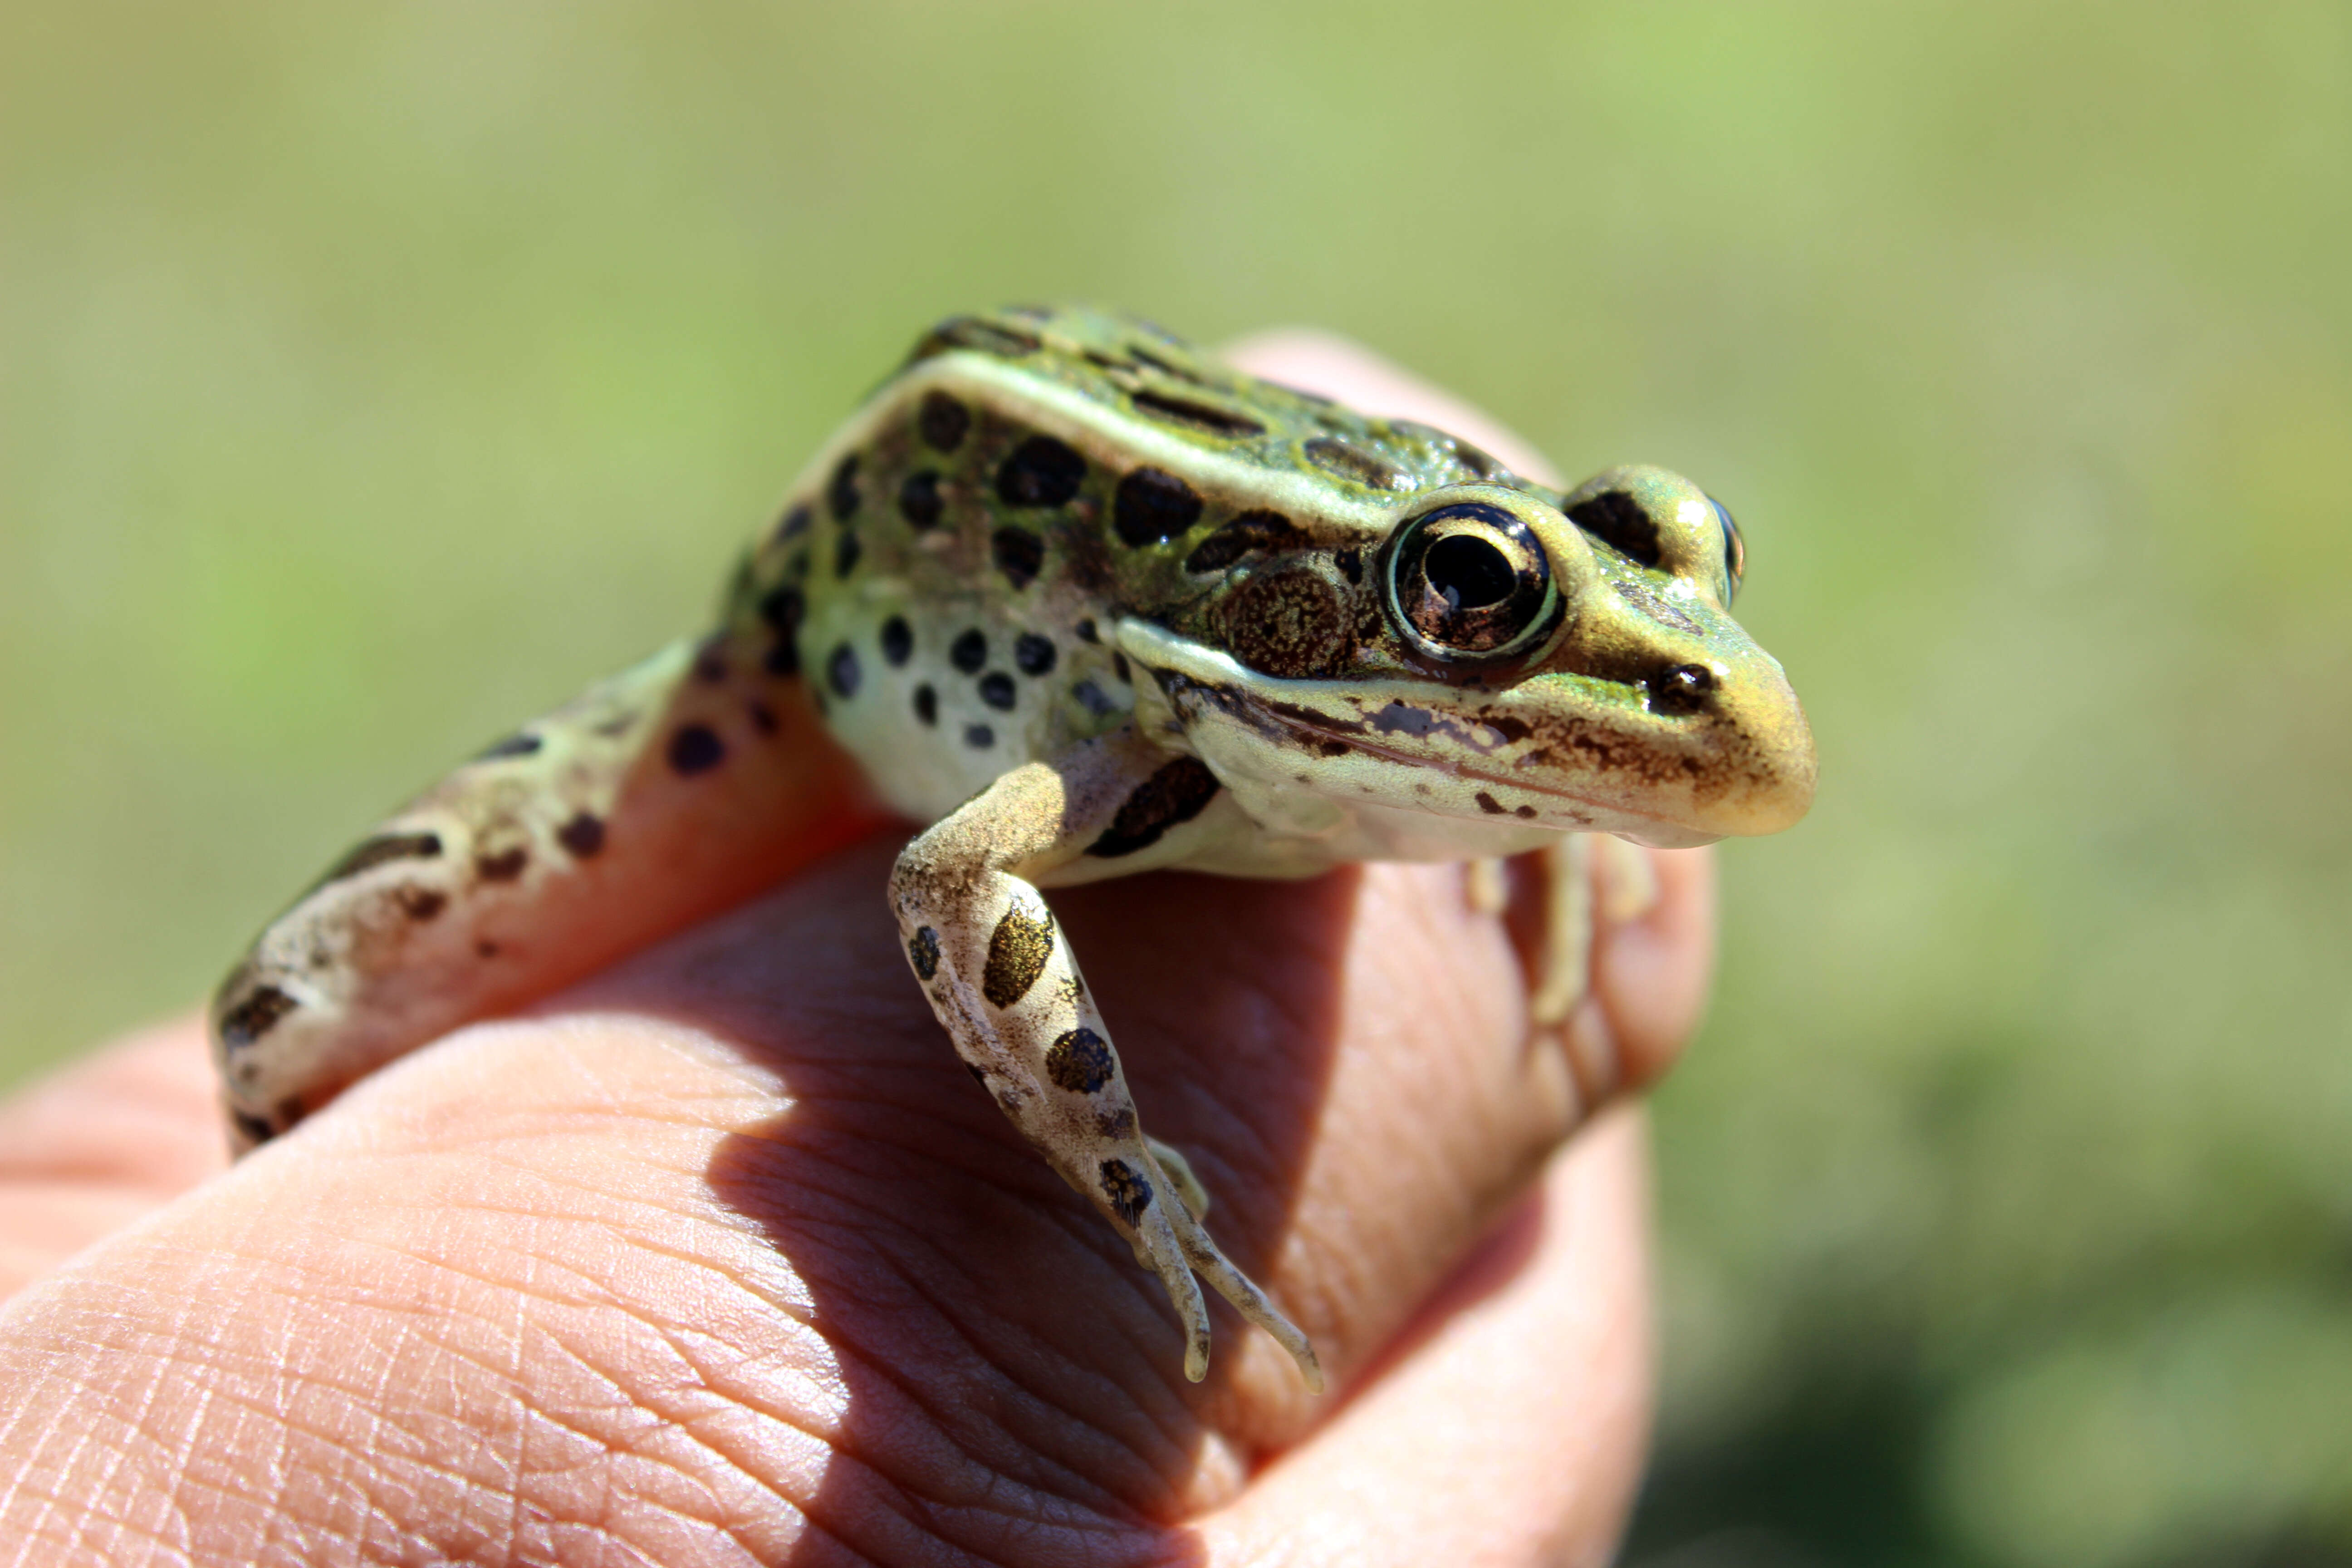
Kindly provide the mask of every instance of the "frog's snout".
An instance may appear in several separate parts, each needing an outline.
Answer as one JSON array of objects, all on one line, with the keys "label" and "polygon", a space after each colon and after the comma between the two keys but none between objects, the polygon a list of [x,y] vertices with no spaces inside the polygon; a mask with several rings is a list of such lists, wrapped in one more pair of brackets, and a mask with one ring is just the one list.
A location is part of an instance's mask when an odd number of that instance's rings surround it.
[{"label": "frog's snout", "polygon": [[1730,662],[1676,661],[1658,668],[1643,682],[1649,711],[1684,730],[1683,768],[1691,775],[1688,826],[1716,837],[1749,837],[1775,833],[1794,826],[1810,809],[1818,776],[1815,746],[1803,709],[1778,664],[1759,650]]}]

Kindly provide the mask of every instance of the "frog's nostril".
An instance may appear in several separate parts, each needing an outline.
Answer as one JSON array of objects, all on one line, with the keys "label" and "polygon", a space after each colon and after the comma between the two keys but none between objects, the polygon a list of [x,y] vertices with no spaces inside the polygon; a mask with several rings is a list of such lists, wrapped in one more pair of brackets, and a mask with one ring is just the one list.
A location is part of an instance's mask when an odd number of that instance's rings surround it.
[{"label": "frog's nostril", "polygon": [[1687,715],[1706,708],[1717,684],[1713,671],[1704,665],[1682,664],[1665,668],[1652,676],[1647,682],[1651,710],[1674,715]]}]

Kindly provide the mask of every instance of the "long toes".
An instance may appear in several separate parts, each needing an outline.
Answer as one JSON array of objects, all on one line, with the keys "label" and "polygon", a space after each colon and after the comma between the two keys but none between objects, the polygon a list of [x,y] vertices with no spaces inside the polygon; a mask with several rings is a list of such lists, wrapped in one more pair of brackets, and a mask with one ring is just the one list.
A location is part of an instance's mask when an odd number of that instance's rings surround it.
[{"label": "long toes", "polygon": [[1141,1217],[1136,1228],[1137,1258],[1158,1275],[1186,1331],[1185,1373],[1188,1380],[1198,1383],[1205,1377],[1209,1363],[1211,1331],[1204,1300],[1185,1253],[1160,1205]]},{"label": "long toes", "polygon": [[1293,1356],[1310,1393],[1323,1393],[1325,1381],[1318,1359],[1307,1336],[1286,1318],[1264,1291],[1225,1257],[1202,1226],[1194,1224],[1179,1227],[1185,1252],[1192,1269],[1250,1322],[1265,1330]]}]

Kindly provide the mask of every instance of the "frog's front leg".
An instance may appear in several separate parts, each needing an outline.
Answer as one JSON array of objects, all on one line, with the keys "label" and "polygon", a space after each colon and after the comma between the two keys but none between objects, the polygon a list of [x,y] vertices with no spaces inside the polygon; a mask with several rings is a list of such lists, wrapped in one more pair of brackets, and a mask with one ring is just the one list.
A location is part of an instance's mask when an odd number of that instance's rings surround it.
[{"label": "frog's front leg", "polygon": [[1292,1353],[1311,1390],[1324,1386],[1312,1344],[1222,1252],[1199,1222],[1198,1184],[1164,1146],[1142,1135],[1119,1061],[1067,944],[1036,883],[1087,856],[1121,858],[1138,870],[1175,859],[1219,787],[1202,763],[1153,747],[1128,730],[1086,743],[1054,760],[1019,767],[915,840],[898,861],[890,896],[910,963],[960,1054],[1024,1136],[1070,1184],[1087,1196],[1131,1245],[1139,1262],[1157,1273],[1187,1329],[1186,1375],[1196,1382],[1206,1374],[1211,1329],[1194,1272]]}]

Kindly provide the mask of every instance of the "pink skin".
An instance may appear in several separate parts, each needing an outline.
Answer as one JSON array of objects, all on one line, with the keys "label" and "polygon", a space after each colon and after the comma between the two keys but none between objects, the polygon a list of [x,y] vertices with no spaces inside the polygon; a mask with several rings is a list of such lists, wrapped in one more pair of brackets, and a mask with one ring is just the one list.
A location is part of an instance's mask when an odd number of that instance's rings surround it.
[{"label": "pink skin", "polygon": [[[1649,1398],[1644,1154],[1637,1114],[1618,1110],[1564,1147],[1577,1113],[1559,1040],[1528,1037],[1521,912],[1475,913],[1454,867],[1374,866],[1298,885],[1158,875],[1055,895],[1156,1132],[1186,1150],[1216,1196],[1219,1235],[1317,1338],[1338,1394],[1309,1400],[1283,1352],[1218,1307],[1217,1361],[1202,1386],[1181,1382],[1177,1329],[1155,1282],[1030,1152],[964,1074],[904,971],[880,897],[896,840],[886,833],[829,855],[779,889],[508,1020],[464,1028],[372,1079],[226,1175],[201,1035],[186,1021],[132,1037],[0,1108],[0,1561],[576,1562],[1602,1563],[1637,1481]],[[1594,990],[1568,1026],[1643,1084],[1667,1068],[1698,1016],[1710,958],[1713,880],[1705,852],[1655,853],[1661,902],[1599,940]],[[1524,464],[1509,437],[1328,339],[1251,344],[1252,369],[1453,427]]]}]

